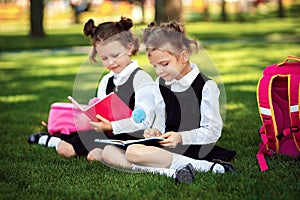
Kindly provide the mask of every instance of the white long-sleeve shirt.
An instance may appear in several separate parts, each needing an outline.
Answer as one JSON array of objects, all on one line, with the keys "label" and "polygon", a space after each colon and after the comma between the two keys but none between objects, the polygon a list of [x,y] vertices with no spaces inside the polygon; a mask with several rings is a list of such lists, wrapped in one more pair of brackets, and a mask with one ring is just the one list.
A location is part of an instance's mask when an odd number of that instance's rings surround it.
[{"label": "white long-sleeve shirt", "polygon": [[[200,128],[195,129],[181,132],[179,132],[182,138],[182,145],[197,144],[201,144],[199,145],[214,143],[220,138],[223,124],[221,116],[219,110],[219,98],[220,92],[218,88],[216,83],[212,80],[208,80],[204,85],[202,92],[202,98],[200,111],[201,115]],[[169,82],[165,82],[166,85],[171,85],[171,91],[176,92],[183,92],[187,90],[191,85],[198,75],[199,71],[197,64],[191,64],[193,70],[191,71],[179,80],[175,79]],[[158,79],[155,81],[158,82]]]},{"label": "white long-sleeve shirt", "polygon": [[[114,134],[127,133],[133,132],[138,130],[142,130],[146,128],[150,128],[155,118],[157,119],[160,118],[164,119],[164,105],[163,100],[155,83],[149,74],[142,70],[139,70],[135,75],[133,81],[133,85],[135,93],[135,108],[143,109],[146,113],[146,120],[142,123],[135,123],[132,118],[125,119],[111,122],[113,131]],[[111,71],[101,79],[98,89],[97,94],[98,99],[102,99],[107,96],[106,93],[106,88],[110,77],[114,76],[113,81],[116,87],[124,84],[129,78],[132,72],[138,67],[138,63],[136,61],[132,61],[121,73],[117,74]],[[159,123],[155,122],[156,127],[163,133],[165,127],[164,123]]]}]

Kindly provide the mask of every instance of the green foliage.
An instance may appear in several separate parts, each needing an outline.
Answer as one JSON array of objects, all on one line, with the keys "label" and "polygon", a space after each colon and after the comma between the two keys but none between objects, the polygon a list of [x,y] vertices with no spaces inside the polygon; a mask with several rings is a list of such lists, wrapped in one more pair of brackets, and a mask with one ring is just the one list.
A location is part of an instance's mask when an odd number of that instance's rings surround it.
[{"label": "green foliage", "polygon": [[[45,32],[46,34],[45,38],[31,38],[26,30],[25,25],[18,26],[12,22],[13,23],[2,25],[7,28],[0,31],[0,50],[18,50],[31,49],[54,48],[63,48],[67,47],[76,46],[90,45],[90,38],[85,37],[83,33],[83,25],[74,25],[70,27],[62,27],[61,29],[53,28],[46,28]],[[18,27],[17,33],[13,27]]]},{"label": "green foliage", "polygon": [[[81,32],[74,28],[66,34],[53,32],[44,40],[42,45],[35,41],[28,45],[22,43],[27,40],[27,36],[12,32],[9,37],[0,36],[1,49],[13,50],[28,48],[35,51],[19,51],[1,52],[0,79],[1,88],[0,93],[0,142],[1,146],[0,161],[0,199],[296,199],[300,192],[300,166],[299,161],[283,156],[267,158],[270,170],[265,172],[260,172],[255,156],[260,139],[257,132],[261,123],[258,113],[256,99],[256,86],[263,69],[267,65],[280,62],[289,55],[299,55],[299,22],[295,19],[288,19],[283,21],[269,20],[253,23],[230,23],[226,24],[212,23],[193,23],[187,24],[188,33],[201,41],[220,72],[226,88],[227,109],[225,122],[222,137],[218,144],[227,148],[237,150],[237,155],[233,162],[238,171],[237,175],[225,174],[197,173],[195,180],[191,185],[181,184],[175,184],[173,179],[155,174],[141,173],[131,173],[113,169],[101,163],[88,163],[85,158],[64,159],[57,155],[54,149],[50,149],[37,145],[27,145],[27,138],[33,132],[45,130],[40,124],[40,120],[47,120],[50,103],[61,101],[67,101],[66,96],[72,93],[73,85],[79,68],[87,57],[87,53],[77,53],[66,51],[34,50],[40,47],[63,47],[71,45],[77,40],[82,40]],[[143,64],[147,62],[144,54],[135,57]],[[146,69],[155,77],[151,68]],[[18,37],[18,42],[11,41]],[[89,44],[81,41],[83,45]]]}]

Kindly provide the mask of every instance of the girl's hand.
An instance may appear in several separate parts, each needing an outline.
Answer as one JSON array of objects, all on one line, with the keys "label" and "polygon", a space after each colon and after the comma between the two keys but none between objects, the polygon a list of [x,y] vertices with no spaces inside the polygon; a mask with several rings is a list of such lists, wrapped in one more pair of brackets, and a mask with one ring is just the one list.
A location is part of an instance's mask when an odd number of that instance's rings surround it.
[{"label": "girl's hand", "polygon": [[178,144],[182,142],[182,140],[181,135],[177,132],[168,132],[164,134],[160,137],[165,138],[165,140],[158,142],[163,146],[171,148],[175,148],[177,145]]},{"label": "girl's hand", "polygon": [[100,100],[99,98],[95,97],[91,99],[90,98],[88,105],[92,105],[93,104]]},{"label": "girl's hand", "polygon": [[102,132],[112,131],[112,127],[111,122],[99,115],[96,115],[96,116],[99,121],[100,122],[95,122],[91,121],[90,124],[94,129],[95,131],[99,132],[104,131]]},{"label": "girl's hand", "polygon": [[157,137],[161,136],[162,134],[158,129],[154,128],[150,129],[145,129],[144,132],[143,136],[146,138]]}]

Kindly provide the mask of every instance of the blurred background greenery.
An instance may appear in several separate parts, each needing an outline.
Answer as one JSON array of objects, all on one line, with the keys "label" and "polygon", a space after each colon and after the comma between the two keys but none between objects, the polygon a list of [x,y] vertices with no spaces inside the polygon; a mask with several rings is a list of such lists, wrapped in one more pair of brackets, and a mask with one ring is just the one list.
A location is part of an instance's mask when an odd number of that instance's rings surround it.
[{"label": "blurred background greenery", "polygon": [[[0,35],[10,35],[11,31],[17,31],[21,35],[27,34],[33,37],[42,38],[53,29],[64,29],[69,27],[73,24],[82,24],[92,17],[97,22],[112,20],[118,20],[121,15],[129,17],[133,20],[135,24],[146,24],[154,20],[161,22],[170,20],[174,20],[186,23],[194,21],[219,22],[243,22],[256,21],[260,19],[296,17],[300,17],[300,0],[162,0],[128,0],[126,1],[116,0],[41,0],[37,1],[33,0],[0,0]],[[9,48],[3,46],[1,42],[1,49]]]}]

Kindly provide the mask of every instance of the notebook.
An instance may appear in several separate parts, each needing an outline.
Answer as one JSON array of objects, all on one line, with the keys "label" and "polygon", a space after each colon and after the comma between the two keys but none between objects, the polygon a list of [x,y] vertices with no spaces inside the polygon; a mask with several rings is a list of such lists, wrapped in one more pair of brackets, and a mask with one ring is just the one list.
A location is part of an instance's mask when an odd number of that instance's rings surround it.
[{"label": "notebook", "polygon": [[163,138],[157,137],[153,137],[151,138],[140,139],[134,140],[124,140],[106,139],[95,139],[95,142],[102,143],[117,145],[122,146],[127,146],[133,144],[143,144],[149,146],[155,146],[159,145],[158,141],[161,141],[165,139]]},{"label": "notebook", "polygon": [[93,121],[99,121],[96,117],[97,113],[98,114],[110,121],[115,121],[131,117],[132,111],[127,105],[127,104],[120,99],[114,92],[111,93],[101,100],[96,101],[96,102],[91,105],[83,105],[78,103],[73,97],[69,96],[68,97],[69,100],[84,113]]}]

